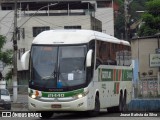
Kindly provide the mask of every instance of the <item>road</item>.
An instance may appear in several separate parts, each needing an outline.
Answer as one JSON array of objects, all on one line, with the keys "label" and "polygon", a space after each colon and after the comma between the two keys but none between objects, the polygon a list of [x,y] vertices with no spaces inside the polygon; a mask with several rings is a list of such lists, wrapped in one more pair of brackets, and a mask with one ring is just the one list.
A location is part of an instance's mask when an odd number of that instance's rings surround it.
[{"label": "road", "polygon": [[[99,116],[95,117],[90,117],[85,113],[67,113],[54,114],[54,116],[50,119],[59,120],[73,120],[77,119],[78,120],[78,119],[87,120],[159,120],[160,118],[160,111],[159,113],[155,113],[151,112],[146,114],[145,113],[137,112],[132,114],[132,112],[124,114],[123,115],[123,117],[121,116],[122,114],[120,113],[110,113],[103,111],[105,112],[101,112],[101,114]],[[18,104],[12,104],[12,107],[11,111],[5,111],[8,112],[17,112],[21,114],[22,116],[22,113],[26,113],[28,115],[27,113],[28,109],[27,104],[28,106],[27,101],[27,95],[19,95],[18,100]],[[23,117],[17,117],[13,116],[11,117],[0,117],[0,120],[23,120],[21,119],[26,120],[40,120],[40,118],[38,117],[27,116],[22,118]],[[128,117],[124,117],[125,116],[131,116],[131,115],[135,116],[139,116],[143,115],[143,117]],[[147,115],[150,117],[144,117],[145,116]],[[0,110],[1,111],[3,111],[4,110]],[[30,112],[28,113],[33,113],[31,112]],[[155,116],[157,115],[158,117]]]},{"label": "road", "polygon": [[[49,119],[60,120],[76,120],[74,119],[78,120],[80,119],[83,120],[158,120],[160,119],[160,113],[157,114],[159,117],[123,117],[119,116],[123,114],[119,113],[112,113],[102,112],[99,116],[95,117],[88,117],[87,114],[83,113],[67,113],[63,114],[65,113],[56,114],[51,118]],[[38,117],[22,117],[24,118],[18,117],[14,117],[10,118],[6,117],[2,117],[1,120],[21,120],[19,119],[28,120],[40,120],[40,118]],[[134,115],[145,115],[145,113],[134,113]],[[131,116],[131,113],[127,113],[127,115],[130,114]],[[152,114],[153,114],[153,113],[149,113]],[[154,113],[155,114],[157,113]]]}]

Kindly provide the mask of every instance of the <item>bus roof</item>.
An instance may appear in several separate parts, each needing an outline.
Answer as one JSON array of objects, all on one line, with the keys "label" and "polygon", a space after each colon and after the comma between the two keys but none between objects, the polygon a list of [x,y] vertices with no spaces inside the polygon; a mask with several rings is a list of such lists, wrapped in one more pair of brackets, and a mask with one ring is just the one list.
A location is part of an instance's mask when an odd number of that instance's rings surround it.
[{"label": "bus roof", "polygon": [[46,30],[48,31],[44,31],[40,33],[40,34],[36,36],[32,43],[35,44],[76,44],[87,43],[92,40],[94,39],[103,41],[115,43],[119,44],[128,45],[128,46],[130,45],[129,42],[122,40],[120,40],[112,36],[108,35],[104,33],[99,32],[91,30]]}]

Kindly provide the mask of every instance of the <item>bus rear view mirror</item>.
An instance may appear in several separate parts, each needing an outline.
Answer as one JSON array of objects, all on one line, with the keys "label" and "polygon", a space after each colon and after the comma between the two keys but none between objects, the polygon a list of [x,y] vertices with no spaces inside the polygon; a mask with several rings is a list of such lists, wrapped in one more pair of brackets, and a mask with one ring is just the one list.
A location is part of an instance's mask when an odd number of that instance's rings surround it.
[{"label": "bus rear view mirror", "polygon": [[22,55],[21,60],[22,69],[25,70],[29,70],[29,61],[30,51],[27,51]]},{"label": "bus rear view mirror", "polygon": [[86,67],[91,67],[92,57],[93,50],[90,49],[87,54],[86,59]]}]

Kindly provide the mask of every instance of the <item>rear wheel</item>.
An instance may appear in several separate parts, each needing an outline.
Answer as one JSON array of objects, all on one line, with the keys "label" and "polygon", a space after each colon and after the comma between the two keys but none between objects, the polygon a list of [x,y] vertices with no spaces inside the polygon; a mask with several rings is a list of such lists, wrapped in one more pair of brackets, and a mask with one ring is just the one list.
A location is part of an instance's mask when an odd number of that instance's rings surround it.
[{"label": "rear wheel", "polygon": [[127,94],[126,91],[123,99],[123,112],[126,112],[127,110]]},{"label": "rear wheel", "polygon": [[122,94],[120,94],[119,103],[119,112],[123,112],[123,98]]}]

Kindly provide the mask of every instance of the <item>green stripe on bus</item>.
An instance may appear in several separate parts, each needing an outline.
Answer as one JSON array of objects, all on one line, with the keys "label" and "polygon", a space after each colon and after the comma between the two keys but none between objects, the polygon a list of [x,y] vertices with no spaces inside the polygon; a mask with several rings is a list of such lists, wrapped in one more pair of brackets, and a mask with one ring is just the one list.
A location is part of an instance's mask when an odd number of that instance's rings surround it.
[{"label": "green stripe on bus", "polygon": [[113,78],[113,70],[111,69],[101,69],[101,80],[104,81],[112,81],[113,80],[112,76]]},{"label": "green stripe on bus", "polygon": [[83,87],[82,89],[74,90],[75,91],[61,92],[42,92],[42,97],[55,98],[69,97],[72,97],[76,95],[80,94],[84,92],[84,91]]},{"label": "green stripe on bus", "polygon": [[122,80],[125,81],[132,81],[132,79],[133,75],[132,70],[123,70],[123,75]]},{"label": "green stripe on bus", "polygon": [[98,73],[98,81],[131,81],[132,79],[132,70],[122,69],[111,69],[99,68]]}]

